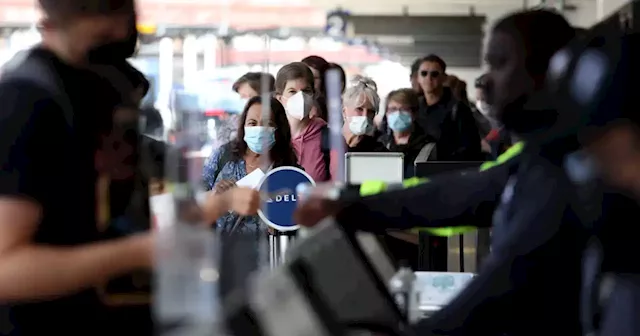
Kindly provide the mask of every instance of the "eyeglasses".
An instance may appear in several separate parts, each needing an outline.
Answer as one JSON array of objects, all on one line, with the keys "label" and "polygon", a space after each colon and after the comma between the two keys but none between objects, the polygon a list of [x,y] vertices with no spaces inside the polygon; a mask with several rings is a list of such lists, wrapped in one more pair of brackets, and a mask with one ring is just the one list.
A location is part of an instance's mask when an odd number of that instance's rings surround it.
[{"label": "eyeglasses", "polygon": [[429,76],[432,78],[438,78],[440,74],[440,72],[438,71],[428,71],[424,70],[420,72],[421,77],[425,77]]}]

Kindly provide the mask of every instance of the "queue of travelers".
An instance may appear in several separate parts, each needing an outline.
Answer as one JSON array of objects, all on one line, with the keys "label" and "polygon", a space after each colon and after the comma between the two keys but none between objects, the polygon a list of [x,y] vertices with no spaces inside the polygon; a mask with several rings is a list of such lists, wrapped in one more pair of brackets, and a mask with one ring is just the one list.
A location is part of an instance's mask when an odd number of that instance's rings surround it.
[{"label": "queue of travelers", "polygon": [[[383,102],[379,95],[377,84],[370,78],[358,75],[348,79],[340,65],[330,63],[319,56],[309,56],[301,61],[284,65],[272,80],[269,73],[246,73],[232,87],[243,99],[250,98],[234,129],[224,134],[238,134],[216,149],[206,161],[203,172],[206,189],[213,191],[213,195],[227,195],[238,202],[222,202],[224,211],[210,210],[207,217],[222,232],[234,231],[233,243],[240,252],[236,252],[236,260],[243,257],[249,259],[243,265],[254,265],[260,251],[259,236],[269,231],[255,214],[259,205],[257,193],[248,192],[233,196],[235,183],[259,167],[262,158],[267,154],[274,164],[270,168],[282,165],[280,161],[283,154],[288,158],[285,165],[300,167],[317,182],[339,180],[337,165],[340,153],[329,148],[325,85],[324,78],[329,69],[337,69],[344,81],[342,91],[342,131],[345,151],[349,153],[398,152],[404,155],[404,176],[413,177],[416,163],[438,160],[447,161],[477,161],[493,156],[489,148],[483,154],[481,137],[485,137],[476,119],[473,108],[466,97],[466,90],[457,77],[446,75],[446,63],[434,54],[417,60],[417,72],[410,77],[416,80],[419,90],[401,88],[390,93]],[[247,110],[259,112],[260,95],[267,91],[272,98],[271,107],[272,116],[280,115],[283,110],[287,125],[278,124],[272,127],[248,127]],[[395,258],[417,262],[417,246],[413,240],[408,242],[391,236],[384,236],[385,243]],[[293,157],[280,151],[274,152],[280,141],[287,141],[293,149]],[[262,142],[266,137],[273,150],[255,147],[258,140]],[[243,142],[244,155],[229,154]],[[212,204],[217,203],[216,197],[210,196],[208,204]],[[243,207],[242,211],[236,211],[235,205]],[[237,274],[236,279],[244,278],[242,274]],[[265,83],[270,83],[268,88],[261,87]],[[246,232],[247,236],[243,238],[240,232]],[[256,253],[247,254],[248,248]],[[248,267],[244,276],[250,272]]]},{"label": "queue of travelers", "polygon": [[[483,154],[484,137],[491,130],[486,126],[490,122],[469,103],[463,83],[455,77],[446,74],[446,63],[436,55],[430,55],[415,61],[410,79],[418,85],[414,88],[394,90],[382,101],[378,93],[377,84],[370,78],[358,75],[347,81],[344,71],[339,65],[331,63],[318,56],[308,56],[300,62],[293,62],[282,67],[274,78],[268,73],[248,73],[240,77],[233,86],[234,91],[250,102],[257,103],[261,94],[266,91],[275,99],[271,105],[272,113],[278,114],[281,106],[287,121],[287,125],[274,127],[276,136],[287,127],[295,159],[288,164],[300,166],[317,182],[336,180],[337,153],[327,146],[328,131],[324,77],[329,69],[338,69],[344,81],[342,93],[343,119],[343,133],[346,152],[402,152],[405,158],[405,177],[414,176],[414,163],[438,160],[448,161],[479,160],[498,154],[486,146]],[[206,187],[218,193],[228,190],[236,182],[257,167],[258,159],[265,151],[258,153],[248,143],[246,123],[236,122],[237,128],[223,134],[229,136],[226,144],[215,150],[206,162],[203,172]],[[224,154],[232,147],[244,141],[245,149],[255,157],[247,158]],[[220,174],[227,167],[235,167],[236,172]],[[254,134],[258,138],[273,137],[272,134]],[[272,128],[258,128],[263,132],[271,132]],[[238,119],[244,120],[247,106]],[[233,134],[243,134],[243,138],[234,137]],[[274,136],[279,142],[284,137]],[[219,228],[226,225],[219,221]],[[266,82],[270,87],[261,87]]]},{"label": "queue of travelers", "polygon": [[[390,93],[384,102],[378,95],[377,85],[372,79],[358,75],[348,80],[343,69],[339,65],[329,62],[318,56],[309,56],[301,61],[288,64],[282,67],[275,78],[266,73],[248,73],[239,78],[232,88],[244,99],[256,97],[266,90],[282,104],[286,112],[298,164],[318,182],[331,180],[336,177],[333,164],[336,153],[328,155],[329,148],[323,148],[323,137],[327,131],[326,99],[324,77],[329,69],[338,69],[343,80],[343,133],[347,152],[402,152],[406,159],[405,177],[414,175],[412,167],[416,160],[478,160],[495,154],[485,144],[483,153],[483,140],[490,132],[489,120],[471,105],[467,96],[465,84],[454,76],[446,74],[446,63],[434,54],[415,61],[410,79],[416,86],[412,89],[399,89]],[[269,78],[270,88],[261,88],[262,76]],[[209,178],[212,168],[209,160],[205,168],[205,178]],[[426,144],[431,144],[424,153],[420,153]],[[386,105],[380,112],[381,103]],[[218,156],[217,151],[212,157]]]}]

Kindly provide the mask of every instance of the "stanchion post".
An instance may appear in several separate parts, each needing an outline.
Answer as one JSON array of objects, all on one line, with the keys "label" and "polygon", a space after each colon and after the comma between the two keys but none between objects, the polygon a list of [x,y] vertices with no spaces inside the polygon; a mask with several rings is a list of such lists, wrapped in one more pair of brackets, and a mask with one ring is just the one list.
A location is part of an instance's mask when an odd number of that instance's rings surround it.
[{"label": "stanchion post", "polygon": [[338,159],[336,164],[337,168],[335,172],[336,176],[332,176],[333,180],[339,182],[345,182],[345,160],[344,156],[345,150],[344,139],[342,133],[343,122],[342,111],[342,102],[341,95],[342,81],[340,72],[336,69],[332,69],[327,72],[325,77],[326,85],[328,118],[330,133],[330,142],[332,151],[335,151],[340,155],[334,156]]}]

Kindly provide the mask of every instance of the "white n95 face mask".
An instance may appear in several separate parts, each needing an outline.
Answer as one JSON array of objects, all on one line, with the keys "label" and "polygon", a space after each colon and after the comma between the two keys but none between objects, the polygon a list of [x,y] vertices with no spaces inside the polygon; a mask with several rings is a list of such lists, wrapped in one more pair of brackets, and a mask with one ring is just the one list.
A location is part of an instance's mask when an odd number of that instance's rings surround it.
[{"label": "white n95 face mask", "polygon": [[365,116],[354,116],[349,118],[349,130],[355,135],[364,135],[370,132],[372,127],[369,119]]},{"label": "white n95 face mask", "polygon": [[313,103],[312,97],[305,93],[300,91],[295,94],[289,98],[286,104],[286,110],[287,114],[296,119],[301,120],[309,116]]}]

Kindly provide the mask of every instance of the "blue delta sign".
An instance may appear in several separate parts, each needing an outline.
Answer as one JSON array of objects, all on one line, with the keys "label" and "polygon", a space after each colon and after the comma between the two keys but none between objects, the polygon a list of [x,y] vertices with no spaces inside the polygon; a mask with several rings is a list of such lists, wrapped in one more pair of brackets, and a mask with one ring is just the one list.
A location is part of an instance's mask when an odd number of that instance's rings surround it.
[{"label": "blue delta sign", "polygon": [[298,196],[296,193],[296,187],[300,184],[308,184],[315,185],[315,181],[303,170],[295,167],[286,166],[273,169],[268,172],[259,184],[258,189],[262,194],[270,195],[258,212],[259,216],[263,222],[274,229],[281,231],[293,231],[298,229],[298,224],[294,223],[293,218],[293,214],[297,206]]}]

